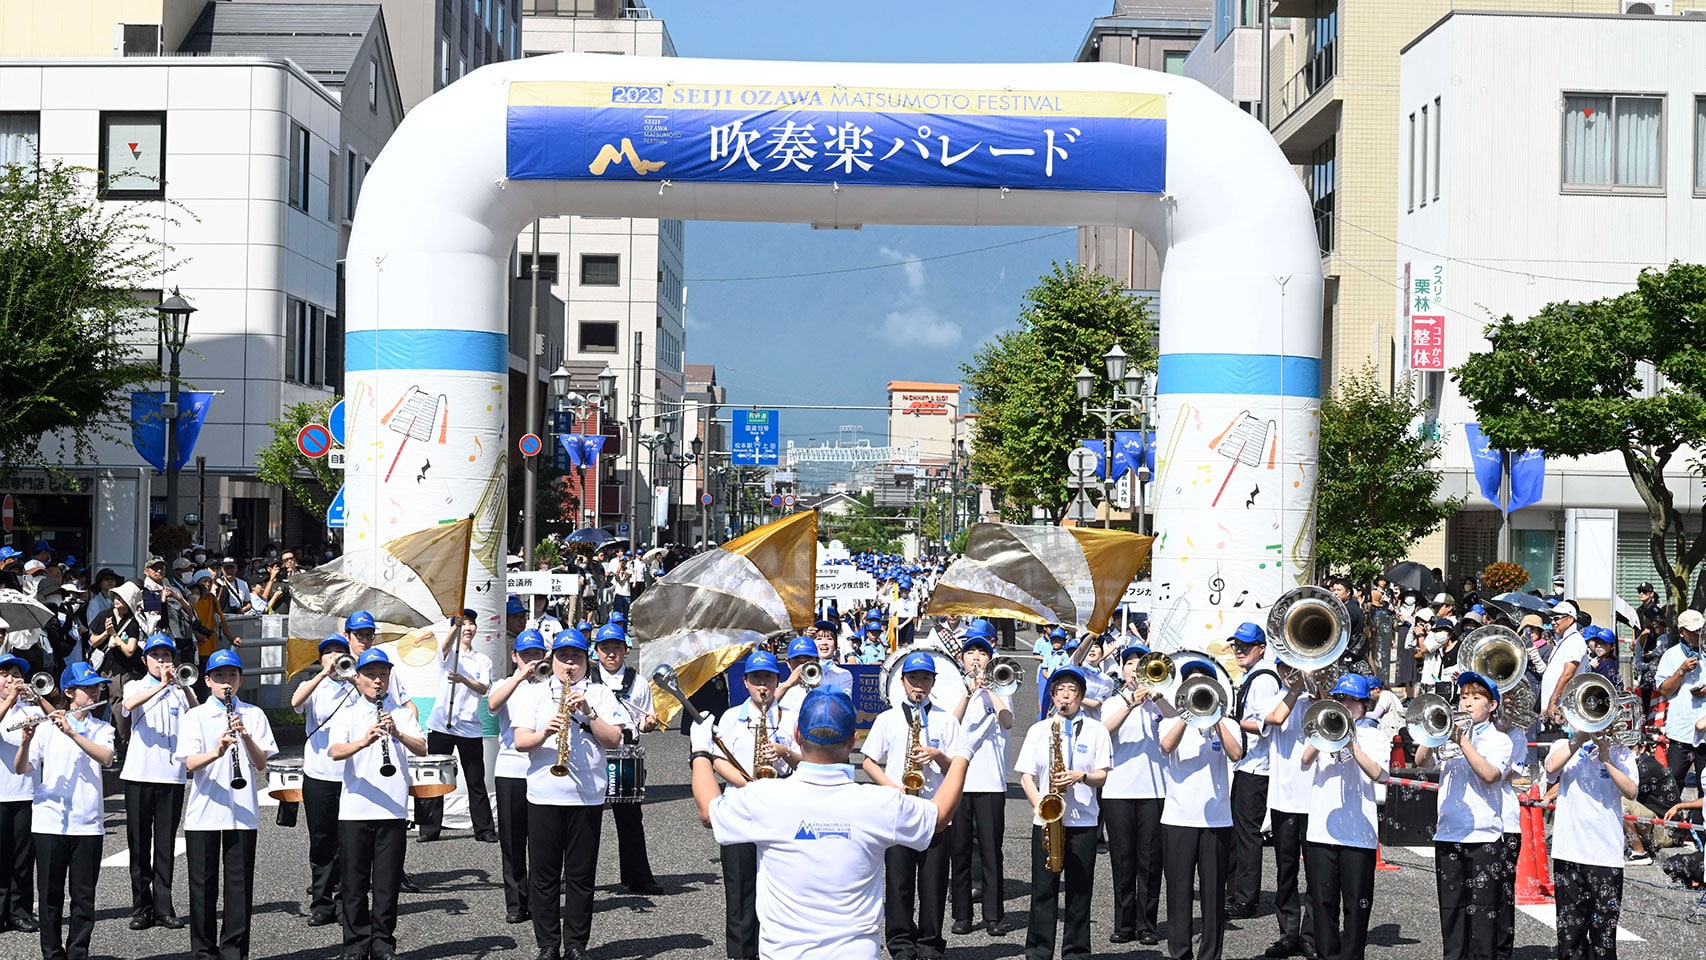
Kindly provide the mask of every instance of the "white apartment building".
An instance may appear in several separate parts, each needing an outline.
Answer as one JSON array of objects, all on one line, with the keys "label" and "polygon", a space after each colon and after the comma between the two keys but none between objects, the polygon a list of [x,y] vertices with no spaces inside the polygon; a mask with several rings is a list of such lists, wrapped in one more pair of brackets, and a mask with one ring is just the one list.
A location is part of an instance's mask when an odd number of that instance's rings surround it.
[{"label": "white apartment building", "polygon": [[[1408,330],[1404,268],[1416,277],[1443,277],[1445,294],[1428,313],[1443,316],[1443,365],[1449,371],[1471,353],[1490,349],[1482,331],[1493,316],[1529,317],[1551,302],[1594,300],[1627,292],[1642,268],[1706,259],[1706,16],[1562,15],[1450,12],[1403,49],[1397,141],[1398,275],[1392,279],[1397,327]],[[1544,500],[1511,515],[1510,556],[1529,570],[1532,587],[1544,588],[1559,569],[1601,623],[1611,622],[1603,603],[1615,592],[1633,602],[1635,584],[1654,577],[1647,549],[1645,511],[1616,454],[1548,461]],[[1444,495],[1465,495],[1468,505],[1448,525],[1443,567],[1453,575],[1476,572],[1495,558],[1497,511],[1478,493],[1463,429],[1476,416],[1443,373],[1422,374],[1417,387],[1433,399],[1443,440]],[[1680,454],[1672,465],[1677,502],[1699,508],[1706,491]]]},{"label": "white apartment building", "polygon": [[[692,471],[664,465],[664,446],[638,447],[638,470],[634,469],[636,447],[628,427],[637,395],[640,437],[668,432],[674,456],[685,454],[696,431],[694,411],[683,412],[686,352],[683,221],[568,216],[543,219],[540,226],[539,263],[542,277],[549,277],[551,294],[567,304],[562,356],[542,356],[541,367],[548,372],[562,361],[575,375],[576,390],[590,391],[598,373],[607,364],[618,376],[612,422],[621,425],[620,440],[607,441],[596,525],[612,529],[632,522],[635,542],[652,542],[654,486],[670,486],[671,521],[677,532],[686,528],[678,521],[695,516],[697,487]],[[677,54],[665,24],[636,0],[595,4],[522,0],[524,57],[571,52],[626,56],[672,57]],[[531,231],[524,231],[519,238],[518,277],[530,276],[533,252]]]}]

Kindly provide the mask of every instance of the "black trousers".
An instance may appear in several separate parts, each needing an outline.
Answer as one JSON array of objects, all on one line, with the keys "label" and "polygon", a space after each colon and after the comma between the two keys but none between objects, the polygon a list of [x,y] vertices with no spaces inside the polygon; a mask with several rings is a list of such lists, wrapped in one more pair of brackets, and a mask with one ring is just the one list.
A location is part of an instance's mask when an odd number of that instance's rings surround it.
[{"label": "black trousers", "polygon": [[340,813],[342,785],[340,781],[321,780],[305,776],[303,784],[303,803],[309,838],[310,885],[308,890],[310,913],[317,915],[337,915],[341,908],[341,890],[342,868],[340,850]]},{"label": "black trousers", "polygon": [[1192,941],[1192,924],[1194,884],[1201,885],[1202,931],[1194,960],[1220,960],[1226,916],[1225,906],[1228,864],[1233,831],[1231,827],[1205,828],[1162,824],[1164,870],[1167,890],[1168,955],[1174,960],[1193,960]]},{"label": "black trousers", "polygon": [[499,777],[495,779],[497,810],[497,822],[506,910],[511,913],[525,913],[528,909],[527,853],[528,837],[528,806],[526,800],[526,778]]},{"label": "black trousers", "polygon": [[[96,885],[100,870],[103,836],[66,836],[54,834],[33,834],[41,900],[40,919],[40,941],[43,960],[87,960],[95,921]],[[67,902],[69,906],[69,932],[65,931]]]},{"label": "black trousers", "polygon": [[1336,845],[1308,843],[1303,850],[1308,872],[1308,895],[1313,924],[1313,941],[1322,960],[1361,960],[1365,955],[1372,903],[1376,850]]},{"label": "black trousers", "polygon": [[735,960],[757,960],[759,953],[759,924],[756,914],[757,849],[754,843],[722,845],[720,849],[724,888],[726,956]]},{"label": "black trousers", "polygon": [[253,895],[253,880],[258,830],[203,831],[185,831],[189,901],[189,922],[192,956],[196,960],[243,960],[248,956]]},{"label": "black trousers", "polygon": [[395,952],[395,933],[406,843],[406,820],[340,820],[339,839],[342,846],[342,897],[345,955],[370,955],[376,952]]},{"label": "black trousers", "polygon": [[[1050,960],[1055,951],[1057,916],[1064,926],[1060,955],[1063,960],[1090,957],[1090,921],[1098,827],[1066,827],[1063,873],[1056,874],[1048,870],[1042,843],[1042,827],[1033,824],[1031,830],[1032,867],[1030,912],[1025,949],[1027,960]],[[1058,901],[1064,879],[1064,910],[1060,909]]]},{"label": "black trousers", "polygon": [[888,847],[884,855],[885,875],[884,892],[886,945],[891,957],[900,960],[916,957],[922,960],[938,960],[946,949],[943,929],[948,883],[950,845],[947,832],[938,830],[924,852],[899,845]]},{"label": "black trousers", "polygon": [[1157,928],[1162,872],[1161,816],[1164,802],[1161,798],[1139,799],[1104,798],[1101,802],[1102,820],[1107,830],[1114,894],[1114,932],[1136,935],[1142,933],[1154,934]]},{"label": "black trousers", "polygon": [[530,880],[530,909],[538,948],[586,947],[589,942],[602,806],[565,806],[528,804],[528,828]]},{"label": "black trousers", "polygon": [[1271,811],[1273,839],[1276,861],[1276,886],[1275,895],[1276,917],[1281,938],[1313,945],[1316,941],[1314,928],[1307,915],[1314,902],[1300,895],[1300,860],[1307,860],[1305,848],[1308,814]]},{"label": "black trousers", "polygon": [[[453,751],[459,758],[461,781],[467,793],[471,818],[476,836],[491,834],[494,829],[492,808],[486,785],[483,739],[476,737],[458,737],[437,731],[428,731],[427,736],[427,753],[437,755],[450,755]],[[424,841],[435,839],[441,831],[444,801],[441,797],[415,799],[415,820],[419,828],[419,838]]]},{"label": "black trousers", "polygon": [[1593,866],[1555,859],[1553,863],[1559,960],[1616,960],[1616,929],[1619,921],[1623,891],[1623,870],[1618,867]]},{"label": "black trousers", "polygon": [[31,835],[32,815],[32,800],[0,802],[0,927],[10,924],[15,919],[33,915],[35,883],[33,873],[35,865],[35,846]]},{"label": "black trousers", "polygon": [[1670,740],[1667,749],[1667,767],[1675,778],[1679,791],[1686,788],[1686,775],[1691,768],[1695,774],[1702,794],[1706,796],[1706,744],[1697,746],[1674,740]]},{"label": "black trousers", "polygon": [[1004,891],[1002,842],[1005,830],[1005,792],[963,793],[949,830],[950,883],[953,919],[970,921],[973,915],[971,893],[974,877],[973,841],[975,836],[977,851],[976,861],[981,872],[982,916],[985,923],[1000,921],[1004,915]]},{"label": "black trousers", "polygon": [[1503,844],[1502,839],[1483,843],[1435,843],[1436,883],[1438,892],[1443,947],[1442,960],[1493,960],[1498,930],[1498,899],[1503,895],[1503,885],[1498,882]]},{"label": "black trousers", "polygon": [[133,917],[174,917],[172,894],[176,834],[181,820],[185,787],[181,784],[172,784],[123,781]]},{"label": "black trousers", "polygon": [[1233,820],[1232,846],[1227,881],[1227,899],[1242,906],[1259,904],[1262,872],[1262,851],[1261,828],[1267,812],[1268,776],[1235,770],[1231,790],[1231,809]]},{"label": "black trousers", "polygon": [[1517,866],[1521,848],[1521,833],[1504,833],[1502,839],[1502,848],[1500,852],[1500,872],[1501,894],[1498,915],[1498,932],[1494,952],[1495,960],[1510,960],[1514,949],[1514,934],[1516,910],[1515,895]]},{"label": "black trousers", "polygon": [[641,803],[605,804],[612,812],[618,843],[619,877],[621,883],[630,886],[648,883],[654,880],[647,850]]}]

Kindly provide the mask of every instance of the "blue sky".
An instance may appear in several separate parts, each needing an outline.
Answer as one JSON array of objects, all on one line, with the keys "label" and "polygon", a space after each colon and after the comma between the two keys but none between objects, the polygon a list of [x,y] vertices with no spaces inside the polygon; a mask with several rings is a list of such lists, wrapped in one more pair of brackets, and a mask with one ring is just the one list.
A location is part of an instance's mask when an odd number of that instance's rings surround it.
[{"label": "blue sky", "polygon": [[[688,362],[714,364],[733,404],[827,403],[881,406],[889,379],[958,381],[958,367],[987,336],[1014,323],[1023,295],[1054,260],[1069,261],[1075,256],[1075,231],[1068,229],[865,226],[861,231],[813,231],[807,225],[694,222],[687,226]],[[665,20],[679,55],[688,57],[889,62],[1059,62],[1072,60],[1093,19],[1112,10],[1112,0],[928,0],[867,0],[845,4],[766,0],[647,0],[652,12]],[[783,441],[833,440],[841,424],[864,424],[866,437],[880,443],[887,419],[877,411],[783,411]],[[810,276],[765,280],[730,279],[798,274]]]}]

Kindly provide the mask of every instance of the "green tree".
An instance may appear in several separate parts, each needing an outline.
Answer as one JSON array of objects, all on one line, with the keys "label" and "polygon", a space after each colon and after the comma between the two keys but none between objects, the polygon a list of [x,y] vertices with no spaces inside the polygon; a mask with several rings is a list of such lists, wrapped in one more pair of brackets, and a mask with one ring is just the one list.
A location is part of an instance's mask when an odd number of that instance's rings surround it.
[{"label": "green tree", "polygon": [[[1492,350],[1473,354],[1451,373],[1490,441],[1500,449],[1539,448],[1551,456],[1576,457],[1616,452],[1648,512],[1650,555],[1665,584],[1672,611],[1685,608],[1700,593],[1695,581],[1706,547],[1699,521],[1691,528],[1671,486],[1677,454],[1706,442],[1706,266],[1674,263],[1667,270],[1643,270],[1633,292],[1585,303],[1552,303],[1525,321],[1506,316],[1486,328]],[[1703,466],[1697,459],[1686,466],[1699,474]]]},{"label": "green tree", "polygon": [[826,541],[838,538],[848,550],[854,553],[869,551],[899,552],[902,547],[897,535],[905,530],[907,519],[899,510],[875,508],[873,493],[863,493],[855,497],[855,505],[846,516],[820,515],[820,539]]},{"label": "green tree", "polygon": [[1412,425],[1425,409],[1425,404],[1413,398],[1407,384],[1390,394],[1378,387],[1373,371],[1367,368],[1344,378],[1321,405],[1315,555],[1319,567],[1349,573],[1358,582],[1370,581],[1383,568],[1406,557],[1413,544],[1433,531],[1462,506],[1459,497],[1436,503],[1441,476],[1431,465],[1440,453],[1441,441],[1418,434]]},{"label": "green tree", "polygon": [[1065,459],[1081,438],[1103,437],[1101,421],[1081,413],[1073,377],[1082,366],[1098,373],[1093,405],[1106,405],[1112,389],[1102,376],[1103,356],[1116,342],[1128,352],[1130,365],[1153,372],[1156,360],[1148,301],[1131,296],[1114,280],[1078,264],[1063,266],[1056,262],[1027,293],[1017,329],[999,334],[978,348],[971,361],[960,366],[978,416],[973,425],[973,480],[996,488],[1004,520],[1028,522],[1033,507],[1042,507],[1058,520],[1069,502]]},{"label": "green tree", "polygon": [[281,418],[268,424],[273,428],[273,438],[255,452],[256,474],[264,482],[280,486],[309,512],[323,517],[343,479],[341,473],[332,469],[326,457],[311,459],[303,456],[297,448],[296,437],[301,428],[310,423],[325,423],[335,402],[333,397],[290,405]]},{"label": "green tree", "polygon": [[[133,207],[103,204],[89,187],[94,171],[53,162],[39,166],[10,164],[0,168],[0,344],[0,383],[5,383],[6,399],[0,406],[0,463],[11,467],[93,459],[95,439],[113,439],[116,426],[129,422],[129,389],[161,376],[154,348],[158,315],[135,291],[158,288],[170,268],[170,248],[158,240],[160,225],[172,219]],[[68,441],[55,454],[43,455],[42,437],[63,430]]]}]

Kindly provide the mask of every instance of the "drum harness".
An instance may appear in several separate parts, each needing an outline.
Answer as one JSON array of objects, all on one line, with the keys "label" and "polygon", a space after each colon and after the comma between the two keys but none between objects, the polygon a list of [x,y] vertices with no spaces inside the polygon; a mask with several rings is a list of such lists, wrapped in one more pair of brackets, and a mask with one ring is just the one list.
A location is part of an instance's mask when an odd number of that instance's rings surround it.
[{"label": "drum harness", "polygon": [[[630,666],[625,666],[622,675],[622,683],[616,694],[619,702],[625,705],[629,703],[629,698],[638,675],[636,670]],[[638,743],[638,737],[633,727],[622,725],[620,729],[624,745],[634,745]],[[589,680],[600,685],[605,685],[601,666],[591,663],[588,673]]]}]

